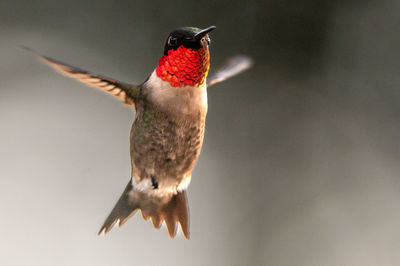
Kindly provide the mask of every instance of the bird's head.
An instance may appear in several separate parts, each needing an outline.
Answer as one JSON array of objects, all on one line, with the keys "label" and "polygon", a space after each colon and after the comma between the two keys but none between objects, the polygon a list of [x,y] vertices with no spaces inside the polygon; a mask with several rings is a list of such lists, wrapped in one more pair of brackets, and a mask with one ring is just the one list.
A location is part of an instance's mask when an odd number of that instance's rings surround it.
[{"label": "bird's head", "polygon": [[210,39],[208,33],[216,28],[215,26],[210,26],[210,27],[203,29],[192,27],[185,27],[176,29],[170,33],[167,39],[164,50],[164,55],[159,60],[159,64],[156,69],[157,76],[163,80],[169,82],[171,86],[175,87],[190,86],[195,86],[204,83],[206,77],[209,69],[209,51],[208,47],[210,43]]}]

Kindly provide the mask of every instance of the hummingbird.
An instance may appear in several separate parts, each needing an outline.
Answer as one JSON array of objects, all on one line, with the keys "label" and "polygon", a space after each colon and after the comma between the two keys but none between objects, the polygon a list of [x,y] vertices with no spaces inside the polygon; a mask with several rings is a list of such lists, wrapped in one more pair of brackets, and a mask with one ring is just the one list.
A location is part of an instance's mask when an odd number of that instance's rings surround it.
[{"label": "hummingbird", "polygon": [[115,224],[123,225],[136,211],[140,210],[145,220],[151,219],[155,228],[160,228],[164,221],[170,237],[174,239],[179,223],[184,236],[189,240],[189,213],[187,197],[187,189],[190,183],[193,169],[199,157],[204,137],[207,108],[207,88],[239,73],[250,67],[253,61],[247,56],[236,56],[227,61],[220,70],[207,79],[210,63],[209,47],[210,43],[209,33],[214,30],[216,26],[211,26],[203,29],[192,27],[184,27],[175,29],[168,35],[162,56],[158,59],[158,65],[145,81],[139,85],[134,85],[78,68],[47,56],[40,55],[26,47],[22,47],[40,56],[43,61],[62,73],[102,90],[121,100],[127,105],[134,109],[135,116],[130,135],[131,177],[122,194],[109,215],[100,229],[99,234],[109,232]]}]

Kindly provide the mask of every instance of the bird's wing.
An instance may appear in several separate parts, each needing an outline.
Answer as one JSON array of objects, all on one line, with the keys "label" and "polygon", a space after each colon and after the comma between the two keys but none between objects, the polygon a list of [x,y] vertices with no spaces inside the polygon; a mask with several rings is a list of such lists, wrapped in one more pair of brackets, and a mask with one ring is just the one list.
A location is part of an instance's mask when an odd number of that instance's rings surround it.
[{"label": "bird's wing", "polygon": [[44,62],[60,72],[66,75],[74,78],[89,85],[94,87],[99,88],[105,92],[110,94],[124,101],[124,103],[134,105],[135,101],[139,96],[140,92],[140,87],[135,85],[128,84],[102,75],[94,74],[90,72],[70,65],[50,57],[44,56],[39,54],[31,49],[27,47],[20,47],[31,52],[32,52],[40,57]]},{"label": "bird's wing", "polygon": [[208,87],[223,81],[244,71],[251,67],[253,65],[253,61],[250,57],[242,55],[239,55],[229,58],[224,65],[213,74],[209,77],[207,79],[207,85]]}]

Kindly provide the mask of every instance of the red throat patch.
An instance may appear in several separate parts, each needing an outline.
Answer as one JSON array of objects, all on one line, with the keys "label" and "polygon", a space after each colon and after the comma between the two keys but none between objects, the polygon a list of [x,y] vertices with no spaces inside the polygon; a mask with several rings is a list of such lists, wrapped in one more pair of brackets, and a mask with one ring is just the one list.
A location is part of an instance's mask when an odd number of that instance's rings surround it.
[{"label": "red throat patch", "polygon": [[156,73],[161,79],[170,83],[174,87],[181,87],[187,85],[194,86],[198,84],[203,84],[209,69],[209,53],[207,48],[202,48],[195,50],[181,46],[175,50],[172,49],[168,51],[168,55],[163,55],[159,60],[159,64],[156,69]]}]

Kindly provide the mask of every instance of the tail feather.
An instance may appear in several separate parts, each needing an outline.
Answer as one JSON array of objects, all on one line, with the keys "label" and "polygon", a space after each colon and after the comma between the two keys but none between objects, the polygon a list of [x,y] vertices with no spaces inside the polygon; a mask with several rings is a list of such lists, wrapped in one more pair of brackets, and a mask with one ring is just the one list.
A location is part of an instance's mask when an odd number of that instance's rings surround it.
[{"label": "tail feather", "polygon": [[180,224],[183,233],[186,238],[189,239],[189,215],[187,201],[186,191],[179,192],[175,195],[170,195],[163,198],[152,196],[146,193],[135,190],[134,189],[131,181],[130,181],[113,209],[101,228],[99,234],[103,232],[107,233],[111,230],[115,223],[119,222],[119,226],[123,225],[139,208],[145,221],[151,218],[154,227],[158,229],[164,220],[171,238],[175,237],[178,224]]},{"label": "tail feather", "polygon": [[181,224],[181,228],[186,238],[189,238],[190,233],[189,232],[189,208],[188,210],[186,191],[182,191],[184,192],[176,195],[178,204],[176,206],[176,215],[180,224]]},{"label": "tail feather", "polygon": [[142,211],[141,214],[142,214],[142,218],[146,221],[149,220],[150,216],[146,214],[146,213]]},{"label": "tail feather", "polygon": [[174,237],[176,234],[177,224],[177,220],[174,214],[175,214],[173,209],[171,207],[173,206],[169,206],[165,209],[163,209],[162,214],[162,216],[166,224],[168,231],[170,237]]},{"label": "tail feather", "polygon": [[159,215],[156,215],[152,216],[152,222],[154,227],[158,229],[161,227],[162,221]]},{"label": "tail feather", "polygon": [[179,193],[173,197],[169,203],[165,206],[161,212],[162,217],[166,224],[168,229],[169,235],[174,238],[177,228],[177,224],[180,223],[183,232],[186,238],[189,238],[188,208],[187,203],[186,192],[184,191]]},{"label": "tail feather", "polygon": [[133,203],[129,200],[130,197],[129,192],[133,189],[132,182],[129,182],[121,196],[101,228],[98,234],[101,234],[104,230],[104,233],[107,233],[111,230],[115,223],[119,222],[119,226],[123,225],[135,212],[139,205],[135,204],[131,204]]}]

